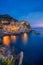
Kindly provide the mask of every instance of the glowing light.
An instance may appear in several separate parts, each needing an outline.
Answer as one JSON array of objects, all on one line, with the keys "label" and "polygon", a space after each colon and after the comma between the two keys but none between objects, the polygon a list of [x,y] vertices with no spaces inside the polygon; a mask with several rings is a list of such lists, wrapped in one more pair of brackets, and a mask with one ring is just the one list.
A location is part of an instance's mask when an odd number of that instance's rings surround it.
[{"label": "glowing light", "polygon": [[14,33],[18,32],[19,28],[19,26],[15,25],[16,26],[12,25],[14,26],[8,25],[4,25],[3,28],[4,31],[11,32],[16,32]]},{"label": "glowing light", "polygon": [[22,36],[23,41],[25,44],[28,40],[28,36],[27,33],[24,33]]},{"label": "glowing light", "polygon": [[7,45],[8,47],[10,43],[10,37],[8,36],[4,36],[3,39],[3,44]]},{"label": "glowing light", "polygon": [[12,41],[15,42],[16,42],[17,37],[14,35],[12,35],[11,38]]},{"label": "glowing light", "polygon": [[13,30],[15,31],[13,32],[17,32],[19,28],[18,26],[14,26]]}]

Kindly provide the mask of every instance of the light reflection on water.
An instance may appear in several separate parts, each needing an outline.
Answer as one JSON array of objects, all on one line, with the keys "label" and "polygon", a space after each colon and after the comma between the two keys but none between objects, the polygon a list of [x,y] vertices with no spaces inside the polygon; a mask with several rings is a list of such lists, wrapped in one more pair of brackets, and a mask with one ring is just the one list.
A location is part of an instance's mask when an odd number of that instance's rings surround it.
[{"label": "light reflection on water", "polygon": [[17,36],[13,35],[11,35],[11,38],[12,42],[16,42],[17,38]]},{"label": "light reflection on water", "polygon": [[2,43],[8,46],[10,45],[10,37],[8,36],[4,36],[2,41],[4,42]]},{"label": "light reflection on water", "polygon": [[28,35],[29,34],[25,33],[22,35],[22,39],[23,43],[27,43],[28,39]]},{"label": "light reflection on water", "polygon": [[[11,41],[15,43],[16,43],[17,39],[17,36],[14,35],[8,36],[9,35],[3,37],[3,44],[8,45],[9,45]],[[23,43],[27,43],[28,39],[28,35],[29,34],[25,33],[24,34],[23,33],[21,37],[23,42]]]}]

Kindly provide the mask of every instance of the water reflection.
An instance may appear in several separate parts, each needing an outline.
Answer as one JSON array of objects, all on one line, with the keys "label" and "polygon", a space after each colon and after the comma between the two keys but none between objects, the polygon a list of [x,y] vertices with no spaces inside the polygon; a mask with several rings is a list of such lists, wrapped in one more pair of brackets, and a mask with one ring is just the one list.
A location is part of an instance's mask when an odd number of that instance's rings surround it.
[{"label": "water reflection", "polygon": [[7,45],[8,47],[10,43],[10,36],[4,36],[3,39],[3,44]]},{"label": "water reflection", "polygon": [[16,42],[17,38],[17,36],[13,35],[11,35],[11,41]]},{"label": "water reflection", "polygon": [[25,32],[22,36],[23,43],[26,43],[28,40],[28,34],[26,33]]},{"label": "water reflection", "polygon": [[[3,36],[3,44],[8,45],[8,47],[11,41],[15,43],[16,43],[17,39],[17,36],[13,35],[10,36],[9,35]],[[22,34],[22,37],[21,35],[23,43],[26,43],[28,40],[28,34],[27,33],[23,33],[25,34]]]}]

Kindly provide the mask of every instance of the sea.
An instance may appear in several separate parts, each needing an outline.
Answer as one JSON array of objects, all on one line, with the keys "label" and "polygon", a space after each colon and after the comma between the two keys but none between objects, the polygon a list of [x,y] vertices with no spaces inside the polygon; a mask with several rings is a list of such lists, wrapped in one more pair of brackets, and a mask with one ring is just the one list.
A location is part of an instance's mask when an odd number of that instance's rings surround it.
[{"label": "sea", "polygon": [[16,51],[17,54],[22,51],[23,51],[24,55],[23,60],[23,65],[43,65],[43,28],[34,28],[32,29],[40,33],[39,35],[32,33],[28,34],[28,39],[26,43],[23,43],[21,37],[19,37],[19,38],[15,45]]},{"label": "sea", "polygon": [[21,35],[18,37],[16,42],[15,43],[13,42],[12,41],[10,46],[13,50],[13,47],[15,47],[15,54],[19,54],[22,50],[23,52],[23,65],[43,65],[43,28],[33,28],[33,30],[34,30],[40,33],[41,34],[36,34],[32,33],[32,32],[28,34],[28,37],[26,42],[23,42],[23,40],[21,36]]}]

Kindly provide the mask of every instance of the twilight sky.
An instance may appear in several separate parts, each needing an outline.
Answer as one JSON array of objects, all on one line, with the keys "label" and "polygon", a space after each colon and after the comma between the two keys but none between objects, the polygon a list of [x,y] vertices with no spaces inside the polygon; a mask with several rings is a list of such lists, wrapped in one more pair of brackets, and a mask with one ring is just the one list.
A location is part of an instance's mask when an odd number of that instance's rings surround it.
[{"label": "twilight sky", "polygon": [[28,21],[31,25],[33,27],[43,27],[43,0],[0,0],[0,14],[8,14],[15,18],[19,20],[23,20],[23,19]]}]

